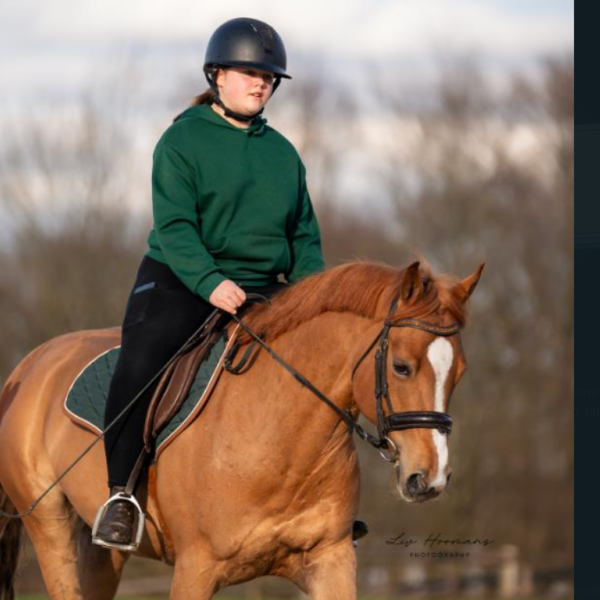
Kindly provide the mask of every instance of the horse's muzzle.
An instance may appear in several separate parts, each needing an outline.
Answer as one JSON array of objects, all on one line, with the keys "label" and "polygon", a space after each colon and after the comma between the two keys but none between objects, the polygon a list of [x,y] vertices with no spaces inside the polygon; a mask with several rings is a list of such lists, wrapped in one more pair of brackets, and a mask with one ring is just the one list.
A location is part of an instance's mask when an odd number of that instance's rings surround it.
[{"label": "horse's muzzle", "polygon": [[450,478],[449,474],[444,483],[440,485],[431,485],[426,475],[421,472],[415,472],[408,476],[405,482],[402,482],[400,465],[396,463],[396,476],[398,489],[402,497],[409,502],[423,502],[438,497],[445,489]]}]

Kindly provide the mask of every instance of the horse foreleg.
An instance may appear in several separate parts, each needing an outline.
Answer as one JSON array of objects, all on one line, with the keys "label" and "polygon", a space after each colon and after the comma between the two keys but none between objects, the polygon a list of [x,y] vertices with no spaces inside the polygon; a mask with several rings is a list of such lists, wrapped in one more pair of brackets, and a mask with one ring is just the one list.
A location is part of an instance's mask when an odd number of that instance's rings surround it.
[{"label": "horse foreleg", "polygon": [[307,589],[311,600],[356,600],[357,595],[356,584],[356,556],[354,548],[350,539],[333,546],[316,550],[306,555],[304,563],[304,585]]},{"label": "horse foreleg", "polygon": [[95,546],[91,542],[91,530],[87,525],[83,525],[79,530],[78,551],[78,573],[82,594],[85,600],[112,600],[116,594],[124,566],[130,554]]},{"label": "horse foreleg", "polygon": [[217,581],[216,577],[217,565],[212,561],[204,559],[199,553],[193,552],[188,552],[177,556],[171,590],[169,600],[209,600],[217,591]]}]

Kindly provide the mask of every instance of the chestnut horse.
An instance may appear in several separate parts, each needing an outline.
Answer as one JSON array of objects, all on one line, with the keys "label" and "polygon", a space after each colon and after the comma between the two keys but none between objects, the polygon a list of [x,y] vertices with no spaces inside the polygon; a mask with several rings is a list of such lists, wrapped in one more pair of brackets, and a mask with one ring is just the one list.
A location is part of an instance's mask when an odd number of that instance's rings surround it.
[{"label": "chestnut horse", "polygon": [[[208,600],[221,588],[265,575],[284,576],[315,600],[356,599],[356,559],[351,530],[358,511],[359,473],[354,440],[341,416],[299,384],[263,350],[249,371],[238,377],[225,371],[202,413],[160,456],[153,475],[138,494],[148,518],[138,555],[174,564],[171,600]],[[373,349],[353,374],[353,369],[381,327],[394,298],[399,298],[392,318],[419,318],[438,325],[466,324],[466,303],[477,284],[484,264],[462,281],[447,275],[435,275],[418,261],[404,269],[360,262],[336,267],[310,277],[279,293],[270,304],[250,307],[243,322],[262,334],[273,349],[340,407],[375,422]],[[23,513],[95,437],[65,416],[61,405],[74,378],[94,357],[119,343],[120,328],[73,332],[50,340],[28,354],[8,378],[0,398],[0,510]],[[11,598],[21,522],[33,543],[50,597],[55,600],[113,599],[128,554],[91,545],[90,525],[108,493],[104,452],[100,442],[23,520],[0,519],[0,598]],[[459,333],[446,338],[418,329],[394,328],[389,331],[389,359],[385,367],[394,411],[447,411],[449,399],[466,366]],[[434,429],[417,428],[389,433],[398,450],[395,459],[398,495],[410,502],[430,499],[444,491],[450,474],[446,436]],[[417,474],[423,486],[410,486]]]}]

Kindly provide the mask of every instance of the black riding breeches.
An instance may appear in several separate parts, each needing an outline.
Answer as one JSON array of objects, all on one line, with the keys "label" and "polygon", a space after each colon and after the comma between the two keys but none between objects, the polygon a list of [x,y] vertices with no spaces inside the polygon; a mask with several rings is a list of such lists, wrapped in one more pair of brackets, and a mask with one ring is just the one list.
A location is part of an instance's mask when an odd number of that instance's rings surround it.
[{"label": "black riding breeches", "polygon": [[[106,408],[105,426],[109,424],[171,358],[200,326],[214,309],[212,305],[190,291],[179,279],[167,265],[145,256],[139,268],[134,286],[128,301],[122,327],[122,339],[120,353],[111,382]],[[153,393],[160,378],[158,377],[121,419],[104,436],[110,486],[124,486],[143,447],[143,429],[147,410]],[[269,297],[287,285],[282,283],[275,283],[268,286],[254,287],[242,286],[247,292],[256,292]]]}]

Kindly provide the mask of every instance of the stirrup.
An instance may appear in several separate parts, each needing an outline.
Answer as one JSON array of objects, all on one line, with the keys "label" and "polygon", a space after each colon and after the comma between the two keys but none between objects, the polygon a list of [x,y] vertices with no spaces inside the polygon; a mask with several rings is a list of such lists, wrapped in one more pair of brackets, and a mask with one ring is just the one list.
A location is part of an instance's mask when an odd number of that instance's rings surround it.
[{"label": "stirrup", "polygon": [[[112,548],[124,551],[135,551],[139,547],[143,533],[145,520],[145,515],[139,503],[133,495],[128,495],[123,492],[118,492],[107,500],[99,509],[94,522],[92,530],[92,543],[96,545],[108,548]],[[131,544],[122,544],[107,542],[97,537],[97,532],[101,522],[105,515],[110,504],[116,500],[123,500],[133,504],[136,510],[137,514],[134,520],[134,525],[135,535]]]}]

